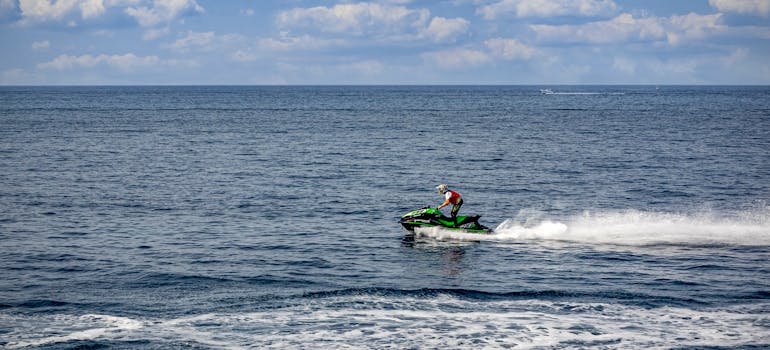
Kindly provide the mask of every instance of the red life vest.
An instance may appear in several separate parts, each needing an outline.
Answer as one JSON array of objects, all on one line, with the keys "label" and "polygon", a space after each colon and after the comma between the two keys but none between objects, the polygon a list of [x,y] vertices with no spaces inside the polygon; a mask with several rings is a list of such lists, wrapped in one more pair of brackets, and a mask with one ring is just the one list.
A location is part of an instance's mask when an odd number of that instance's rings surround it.
[{"label": "red life vest", "polygon": [[450,203],[455,204],[457,204],[459,201],[462,195],[457,192],[450,190],[446,193],[449,193],[450,195],[449,199],[448,199]]}]

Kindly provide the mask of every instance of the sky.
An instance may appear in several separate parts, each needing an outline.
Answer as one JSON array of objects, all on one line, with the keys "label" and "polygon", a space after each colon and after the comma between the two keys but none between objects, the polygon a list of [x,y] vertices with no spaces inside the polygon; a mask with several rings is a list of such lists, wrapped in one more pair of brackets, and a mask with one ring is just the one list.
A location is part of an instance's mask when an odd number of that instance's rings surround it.
[{"label": "sky", "polygon": [[347,1],[339,0],[0,0],[0,85],[337,85],[432,84],[695,84],[770,85],[770,0],[448,0],[444,1],[392,0]]}]

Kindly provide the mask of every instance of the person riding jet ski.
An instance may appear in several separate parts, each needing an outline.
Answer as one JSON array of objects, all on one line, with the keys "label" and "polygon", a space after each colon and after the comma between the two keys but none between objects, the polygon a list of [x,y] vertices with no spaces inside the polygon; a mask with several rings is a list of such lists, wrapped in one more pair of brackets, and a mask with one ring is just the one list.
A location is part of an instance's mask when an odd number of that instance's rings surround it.
[{"label": "person riding jet ski", "polygon": [[441,184],[436,187],[439,195],[445,195],[445,200],[442,204],[437,207],[438,210],[452,203],[451,215],[452,221],[456,222],[457,215],[463,203],[463,200],[461,194],[455,191],[448,189],[448,185],[444,184]]}]

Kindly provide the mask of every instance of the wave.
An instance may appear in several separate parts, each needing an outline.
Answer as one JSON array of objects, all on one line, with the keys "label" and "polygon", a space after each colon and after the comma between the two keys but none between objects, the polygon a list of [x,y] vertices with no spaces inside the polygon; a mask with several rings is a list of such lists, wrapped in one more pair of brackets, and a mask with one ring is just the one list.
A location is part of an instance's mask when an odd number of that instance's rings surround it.
[{"label": "wave", "polygon": [[144,323],[130,318],[118,316],[93,314],[77,315],[62,314],[44,315],[33,315],[25,317],[24,315],[0,315],[0,320],[7,321],[12,325],[17,325],[32,321],[43,329],[36,327],[27,329],[21,327],[17,335],[12,331],[5,346],[10,349],[40,346],[50,344],[97,339],[110,339],[119,338],[128,332],[137,330],[144,327]]},{"label": "wave", "polygon": [[438,292],[429,297],[404,295],[352,294],[329,295],[319,298],[300,297],[292,303],[283,303],[260,309],[244,309],[234,312],[163,316],[133,317],[97,314],[0,314],[0,322],[13,326],[2,336],[8,349],[60,344],[69,347],[135,347],[139,344],[147,344],[146,348],[196,347],[201,348],[322,348],[332,344],[342,344],[351,348],[463,348],[467,347],[512,348],[637,348],[765,346],[769,343],[767,310],[770,305],[766,302],[697,309],[673,306],[650,308],[603,301],[533,300],[505,299],[480,302],[450,293]]},{"label": "wave", "polygon": [[419,230],[418,234],[439,239],[509,241],[559,241],[580,243],[643,246],[667,244],[700,245],[731,245],[764,246],[770,245],[770,207],[760,211],[746,212],[727,217],[711,213],[693,214],[686,214],[630,210],[613,212],[595,213],[587,212],[581,215],[560,219],[540,219],[539,215],[524,211],[515,218],[508,219],[498,225],[492,234],[487,235],[464,233],[434,228]]},{"label": "wave", "polygon": [[[615,303],[641,307],[683,306],[705,306],[710,303],[688,296],[676,297],[644,294],[640,292],[611,290],[587,292],[572,290],[544,289],[539,290],[535,289],[506,292],[496,292],[471,289],[438,288],[400,289],[372,287],[370,288],[353,288],[329,291],[309,292],[303,294],[301,298],[309,300],[335,298],[352,298],[363,297],[402,300],[406,299],[423,300],[445,297],[450,297],[467,302],[489,302],[531,300],[561,302],[582,301],[609,301]],[[745,294],[745,298],[765,298],[765,292]],[[286,297],[283,299],[289,299],[294,297]]]}]

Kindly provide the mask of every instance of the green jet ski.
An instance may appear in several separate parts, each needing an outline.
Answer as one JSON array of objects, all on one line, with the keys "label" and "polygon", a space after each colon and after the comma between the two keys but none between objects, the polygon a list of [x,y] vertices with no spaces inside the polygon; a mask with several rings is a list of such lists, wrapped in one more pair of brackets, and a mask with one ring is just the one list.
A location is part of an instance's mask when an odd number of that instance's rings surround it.
[{"label": "green jet ski", "polygon": [[400,220],[401,225],[407,230],[412,231],[417,227],[439,227],[451,230],[458,230],[470,233],[491,233],[492,230],[478,222],[480,215],[470,216],[457,216],[454,222],[451,217],[445,216],[440,210],[430,207],[424,207],[419,209],[411,211],[403,215]]}]

